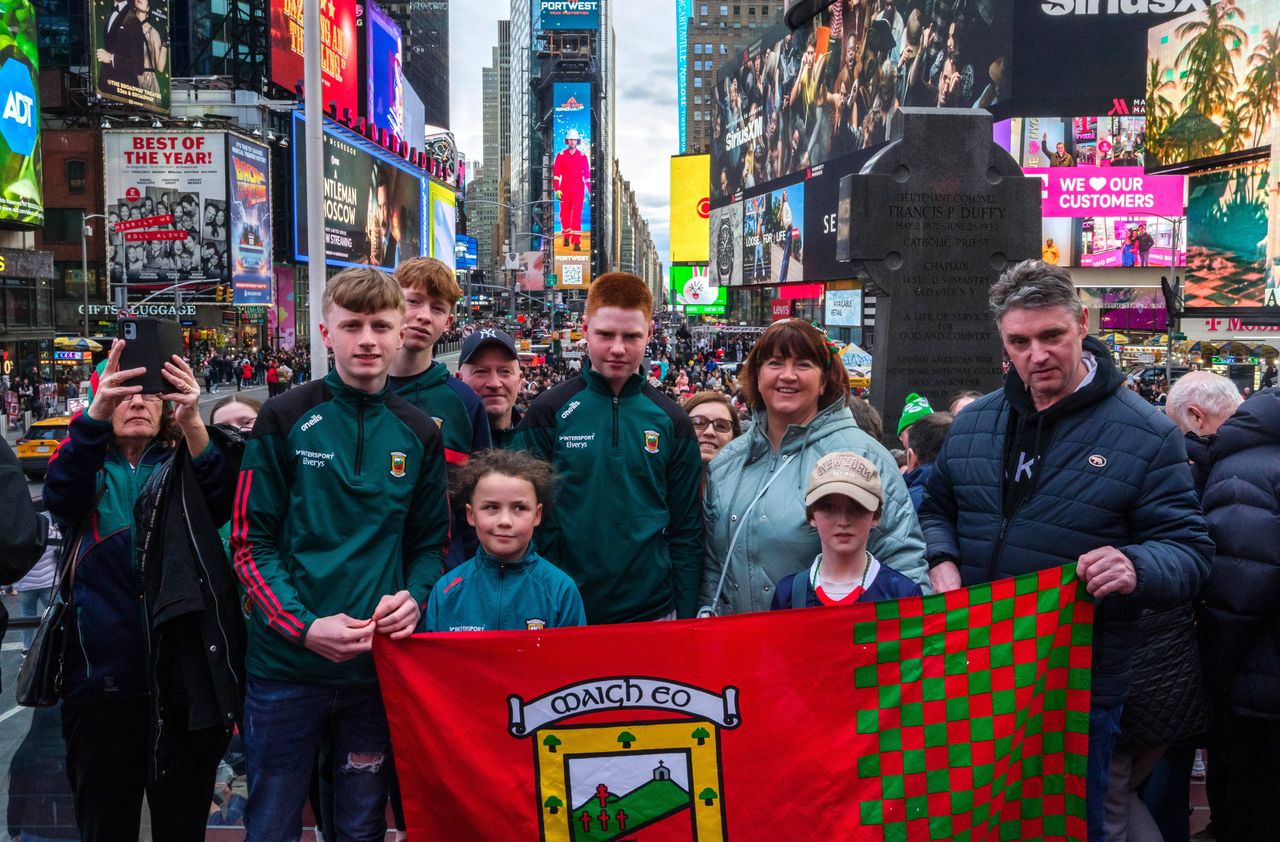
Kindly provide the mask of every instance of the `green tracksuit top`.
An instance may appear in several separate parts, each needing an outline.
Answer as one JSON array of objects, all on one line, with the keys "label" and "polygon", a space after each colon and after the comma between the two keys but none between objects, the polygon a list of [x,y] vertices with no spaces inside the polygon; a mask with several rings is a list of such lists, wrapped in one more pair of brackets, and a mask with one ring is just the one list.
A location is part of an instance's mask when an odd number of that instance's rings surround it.
[{"label": "green tracksuit top", "polygon": [[448,538],[445,465],[440,433],[434,421],[385,388],[375,395],[346,386],[334,370],[321,381],[312,381],[267,401],[257,419],[244,453],[233,517],[231,544],[234,567],[253,607],[246,664],[248,674],[267,679],[331,685],[375,682],[374,662],[368,653],[338,665],[303,647],[307,631],[317,618],[344,613],[356,619],[370,619],[381,597],[407,589],[421,607],[440,573]]},{"label": "green tracksuit top", "polygon": [[[465,465],[473,453],[492,447],[488,422],[482,401],[471,388],[451,375],[445,365],[437,360],[421,373],[405,377],[389,377],[388,382],[392,391],[432,418],[441,432],[445,457],[450,477],[458,467]],[[445,569],[453,569],[471,557],[479,547],[473,529],[468,525],[464,502],[455,499],[451,504],[452,513],[451,538],[445,561]]]},{"label": "green tracksuit top", "polygon": [[685,411],[634,374],[618,396],[601,376],[585,365],[581,374],[541,394],[530,407],[515,434],[511,448],[527,450],[552,462],[558,474],[558,500],[543,520],[537,543],[539,551],[578,583],[591,624],[643,621],[659,618],[675,609],[681,618],[695,615],[703,561],[701,510],[698,491],[703,466],[694,430]]},{"label": "green tracksuit top", "polygon": [[586,620],[581,597],[572,579],[534,551],[531,545],[522,559],[517,561],[499,561],[480,548],[474,557],[438,580],[431,593],[424,616],[425,631],[531,630],[586,625]]}]

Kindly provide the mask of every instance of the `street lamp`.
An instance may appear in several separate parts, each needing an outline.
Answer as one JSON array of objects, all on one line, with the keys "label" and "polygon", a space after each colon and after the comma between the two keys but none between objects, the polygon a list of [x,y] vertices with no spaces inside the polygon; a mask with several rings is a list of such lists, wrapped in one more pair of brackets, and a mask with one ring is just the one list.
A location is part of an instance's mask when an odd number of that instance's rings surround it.
[{"label": "street lamp", "polygon": [[92,219],[107,219],[106,214],[87,214],[82,211],[82,224],[81,228],[82,238],[82,281],[84,302],[83,325],[83,335],[85,339],[89,340],[89,307],[87,253],[87,238],[92,235],[92,230],[87,223]]}]

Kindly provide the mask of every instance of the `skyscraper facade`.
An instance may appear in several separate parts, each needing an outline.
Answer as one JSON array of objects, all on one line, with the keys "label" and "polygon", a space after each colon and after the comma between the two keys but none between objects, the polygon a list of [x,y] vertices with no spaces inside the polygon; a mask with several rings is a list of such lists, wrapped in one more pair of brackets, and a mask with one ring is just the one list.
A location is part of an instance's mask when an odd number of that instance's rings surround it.
[{"label": "skyscraper facade", "polygon": [[592,275],[613,265],[611,236],[616,104],[614,61],[616,50],[610,0],[600,0],[588,17],[566,20],[555,14],[554,5],[540,0],[512,0],[510,74],[510,202],[514,213],[509,227],[515,234],[512,251],[527,251],[535,244],[533,234],[549,238],[555,229],[553,161],[561,149],[552,144],[555,124],[553,101],[557,84],[589,85],[591,101],[582,103],[590,123],[591,191],[590,242]]},{"label": "skyscraper facade", "polygon": [[402,29],[403,72],[407,83],[412,87],[424,104],[426,123],[449,129],[449,0],[399,0],[385,4],[385,9]]}]

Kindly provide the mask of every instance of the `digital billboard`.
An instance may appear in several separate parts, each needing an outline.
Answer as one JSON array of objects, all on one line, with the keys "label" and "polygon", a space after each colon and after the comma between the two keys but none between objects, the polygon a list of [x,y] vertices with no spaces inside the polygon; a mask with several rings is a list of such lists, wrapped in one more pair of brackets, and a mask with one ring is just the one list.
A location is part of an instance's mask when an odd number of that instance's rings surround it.
[{"label": "digital billboard", "polygon": [[670,237],[671,263],[706,263],[709,259],[709,227],[710,205],[709,195],[710,163],[709,154],[676,156],[671,158],[670,183]]},{"label": "digital billboard", "polygon": [[1246,307],[1263,305],[1267,270],[1268,213],[1271,172],[1267,161],[1217,169],[1189,175],[1187,222],[1189,248],[1184,283],[1184,301],[1186,307]]},{"label": "digital billboard", "polygon": [[1013,81],[1008,55],[1012,38],[1012,3],[931,3],[918,15],[892,8],[872,16],[870,5],[857,0],[839,0],[793,32],[784,25],[776,26],[721,65],[711,97],[712,200],[716,201],[887,141],[899,107],[992,107],[1011,96]]},{"label": "digital billboard", "polygon": [[740,286],[743,282],[743,203],[740,202],[711,210],[710,225],[710,245],[711,259],[709,273],[715,284],[722,286]]},{"label": "digital billboard", "polygon": [[861,327],[863,322],[863,289],[827,289],[824,293],[824,324],[828,327]]},{"label": "digital billboard", "polygon": [[449,185],[430,179],[429,186],[430,216],[430,256],[440,260],[451,268],[456,268],[456,206],[457,194]]},{"label": "digital billboard", "polygon": [[557,29],[586,30],[595,30],[600,28],[600,0],[535,0],[536,4],[538,28],[546,30]]},{"label": "digital billboard", "polygon": [[1120,116],[1110,115],[1069,118],[1047,117],[1029,117],[1021,119],[1022,137],[1021,147],[1015,155],[1023,167],[1097,166],[1102,167],[1143,167],[1146,162],[1146,117],[1139,115]]},{"label": "digital billboard", "polygon": [[36,82],[38,75],[38,52],[35,10],[28,0],[0,0],[0,56],[4,57],[0,69],[0,92],[4,105],[0,118],[0,222],[36,226],[44,224],[42,152],[40,138],[40,105]]},{"label": "digital billboard", "polygon": [[184,281],[203,280],[226,282],[229,278],[228,254],[227,169],[226,133],[216,132],[184,132],[108,130],[103,132],[105,194],[108,223],[107,263],[112,281],[161,287]]},{"label": "digital billboard", "polygon": [[1280,8],[1274,0],[1233,0],[1212,5],[1199,4],[1200,9],[1151,28],[1148,38],[1147,144],[1156,163],[1170,164],[1264,146],[1276,113],[1276,78],[1274,33],[1280,30]]},{"label": "digital billboard", "polygon": [[[356,0],[328,0],[321,3],[321,50],[322,106],[327,111],[330,103],[336,104],[338,117],[344,116],[344,109],[349,109],[352,115],[360,115],[363,97],[360,88],[359,75],[358,17]],[[304,81],[303,51],[303,0],[270,0],[271,80],[292,93]]]},{"label": "digital billboard", "polygon": [[[393,268],[408,257],[427,255],[430,244],[426,176],[403,161],[357,141],[356,137],[326,120],[324,126],[323,182],[325,215],[326,264],[341,266],[372,265]],[[321,180],[306,177],[306,142],[303,117],[295,111],[293,126],[294,239],[296,260],[307,261],[307,224],[305,211],[308,186]]]},{"label": "digital billboard", "polygon": [[671,266],[670,271],[672,304],[683,308],[686,315],[722,315],[726,314],[728,291],[726,287],[713,284],[706,264],[694,266]]},{"label": "digital billboard", "polygon": [[1001,109],[1000,116],[1112,114],[1127,115],[1142,103],[1147,88],[1145,55],[1148,29],[1190,8],[1203,8],[1209,0],[1014,0],[1013,69],[1016,86],[1014,100]]},{"label": "digital billboard", "polygon": [[687,90],[688,68],[687,54],[688,46],[688,22],[691,17],[692,0],[676,0],[676,69],[679,145],[679,150],[682,154],[687,151],[687,133],[686,120],[688,95]]},{"label": "digital billboard", "polygon": [[1042,260],[1055,265],[1101,268],[1141,268],[1185,265],[1188,229],[1186,223],[1186,177],[1179,175],[1148,175],[1142,164],[1148,159],[1145,116],[1119,116],[1067,117],[1029,117],[1012,120],[1013,149],[1026,175],[1042,179]]},{"label": "digital billboard", "polygon": [[386,130],[398,141],[406,139],[406,121],[404,95],[405,86],[402,70],[402,35],[400,27],[372,1],[365,3],[367,38],[366,101],[368,117],[375,127]]},{"label": "digital billboard", "polygon": [[456,269],[475,269],[478,265],[478,240],[474,237],[463,235],[457,235],[455,251],[457,258]]},{"label": "digital billboard", "polygon": [[136,0],[130,3],[113,3],[106,0],[89,0],[91,27],[90,67],[94,92],[97,96],[127,105],[164,113],[169,112],[171,78],[169,23],[169,6],[166,0]]},{"label": "digital billboard", "polygon": [[230,178],[230,267],[233,290],[233,303],[237,305],[271,305],[273,276],[269,154],[267,146],[230,134],[227,141],[228,167]]},{"label": "digital billboard", "polygon": [[555,222],[553,244],[554,266],[562,287],[583,288],[591,284],[592,154],[591,84],[587,83],[568,83],[556,82],[553,89],[553,152],[552,182],[555,198]]},{"label": "digital billboard", "polygon": [[743,203],[743,266],[742,275],[744,284],[772,284],[804,281],[802,233],[804,229],[804,184],[800,183],[747,199]]}]

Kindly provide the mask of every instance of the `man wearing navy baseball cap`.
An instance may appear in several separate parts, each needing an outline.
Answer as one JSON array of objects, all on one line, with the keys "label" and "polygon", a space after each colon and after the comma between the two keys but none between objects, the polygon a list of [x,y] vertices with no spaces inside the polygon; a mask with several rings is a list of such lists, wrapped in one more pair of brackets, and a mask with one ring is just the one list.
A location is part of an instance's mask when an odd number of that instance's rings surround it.
[{"label": "man wearing navy baseball cap", "polygon": [[511,432],[519,422],[521,416],[514,406],[524,382],[515,341],[511,335],[498,329],[484,328],[473,333],[464,340],[459,359],[459,372],[464,383],[472,388],[482,399],[488,419],[492,441],[495,448],[505,447]]}]

